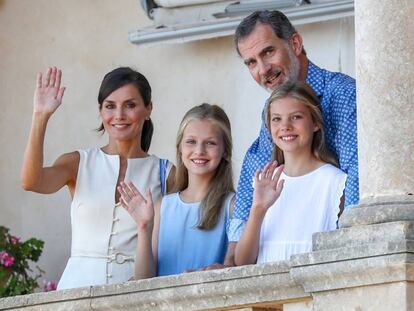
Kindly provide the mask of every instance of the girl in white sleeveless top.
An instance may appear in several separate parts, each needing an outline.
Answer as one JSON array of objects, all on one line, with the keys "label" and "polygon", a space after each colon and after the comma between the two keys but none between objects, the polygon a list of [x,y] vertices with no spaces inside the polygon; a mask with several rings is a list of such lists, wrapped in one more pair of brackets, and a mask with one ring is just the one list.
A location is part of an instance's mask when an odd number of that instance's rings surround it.
[{"label": "girl in white sleeveless top", "polygon": [[239,265],[268,262],[289,259],[291,255],[300,253],[312,251],[312,233],[336,229],[338,218],[343,208],[343,193],[347,175],[337,168],[335,158],[331,156],[325,144],[323,122],[318,98],[309,85],[302,82],[287,82],[273,92],[268,101],[268,109],[267,122],[274,144],[274,161],[267,164],[264,168],[257,171],[254,180],[254,190],[253,201],[245,231],[236,247],[235,262]]},{"label": "girl in white sleeveless top", "polygon": [[107,145],[101,148],[97,147],[63,154],[49,167],[43,165],[43,144],[48,121],[61,103],[65,88],[61,86],[61,71],[55,67],[48,69],[45,75],[38,74],[34,99],[33,120],[22,168],[23,189],[40,193],[53,193],[67,185],[73,200],[71,206],[72,242],[71,255],[58,285],[58,289],[125,282],[133,277],[135,249],[137,238],[136,226],[134,221],[124,209],[118,207],[119,195],[115,188],[125,179],[132,180],[142,190],[150,188],[155,198],[159,199],[166,186],[164,182],[171,166],[160,159],[147,153],[150,145],[153,129],[150,117],[152,109],[151,88],[147,80],[142,74],[126,67],[118,68],[110,72],[104,77],[98,94],[99,111],[102,122],[99,130],[108,132],[109,140]]}]

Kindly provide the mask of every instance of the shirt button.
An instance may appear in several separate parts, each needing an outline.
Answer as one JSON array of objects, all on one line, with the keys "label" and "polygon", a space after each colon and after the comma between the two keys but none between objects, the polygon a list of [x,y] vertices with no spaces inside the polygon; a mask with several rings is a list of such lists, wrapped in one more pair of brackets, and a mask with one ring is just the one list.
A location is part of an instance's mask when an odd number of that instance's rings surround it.
[{"label": "shirt button", "polygon": [[114,217],[113,222],[119,221],[120,219],[119,218],[115,218]]},{"label": "shirt button", "polygon": [[112,275],[111,274],[107,274],[107,278],[112,278]]},{"label": "shirt button", "polygon": [[118,233],[116,232],[111,232],[110,236],[111,235],[116,235]]}]

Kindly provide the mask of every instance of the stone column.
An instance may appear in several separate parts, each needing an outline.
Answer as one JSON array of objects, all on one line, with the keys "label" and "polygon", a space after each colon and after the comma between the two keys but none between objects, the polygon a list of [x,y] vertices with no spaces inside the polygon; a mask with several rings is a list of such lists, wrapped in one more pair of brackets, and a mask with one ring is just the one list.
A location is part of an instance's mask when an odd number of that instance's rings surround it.
[{"label": "stone column", "polygon": [[317,233],[313,236],[313,252],[292,256],[291,276],[296,282],[303,285],[305,292],[312,294],[314,310],[414,310],[414,103],[414,0],[355,0],[356,61],[357,83],[360,195],[360,204],[345,211],[340,220],[341,229],[329,232]]},{"label": "stone column", "polygon": [[414,219],[414,54],[414,1],[389,0],[385,1],[369,0],[355,0],[355,7],[357,103],[358,109],[359,178],[360,182],[360,208],[371,207],[364,209],[356,209],[344,214],[341,220],[342,228],[360,224],[377,223],[398,220]]}]

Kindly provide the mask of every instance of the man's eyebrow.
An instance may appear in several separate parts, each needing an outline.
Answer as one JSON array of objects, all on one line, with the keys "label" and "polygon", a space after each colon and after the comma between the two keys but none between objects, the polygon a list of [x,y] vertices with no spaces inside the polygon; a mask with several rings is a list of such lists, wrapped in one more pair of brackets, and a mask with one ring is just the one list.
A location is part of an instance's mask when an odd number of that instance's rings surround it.
[{"label": "man's eyebrow", "polygon": [[271,45],[266,47],[259,53],[262,54],[263,54],[270,51],[275,49],[275,47]]},{"label": "man's eyebrow", "polygon": [[[259,54],[261,56],[266,53],[275,49],[275,46],[271,45],[270,45],[266,47],[261,50]],[[255,61],[255,59],[253,58],[249,58],[244,60],[244,64],[247,65],[250,63]]]}]

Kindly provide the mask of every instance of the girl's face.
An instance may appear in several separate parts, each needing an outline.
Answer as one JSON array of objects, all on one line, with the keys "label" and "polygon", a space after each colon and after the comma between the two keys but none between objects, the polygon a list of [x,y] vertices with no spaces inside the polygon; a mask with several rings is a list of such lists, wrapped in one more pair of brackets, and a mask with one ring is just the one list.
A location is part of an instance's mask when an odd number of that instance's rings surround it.
[{"label": "girl's face", "polygon": [[104,101],[101,108],[100,113],[103,125],[109,136],[112,139],[123,141],[131,140],[135,140],[141,137],[142,128],[145,120],[151,115],[152,105],[146,107],[139,91],[133,84],[128,84],[112,92]]},{"label": "girl's face", "polygon": [[311,153],[312,144],[314,132],[318,131],[319,127],[313,121],[309,110],[303,102],[291,97],[286,97],[284,98],[278,99],[270,104],[270,129],[273,141],[284,153]]},{"label": "girl's face", "polygon": [[224,150],[224,144],[221,130],[218,125],[214,124],[211,120],[205,119],[195,119],[190,121],[184,130],[182,139],[180,145],[181,159],[189,174],[202,175],[211,177],[214,176],[216,170],[223,156]]}]

